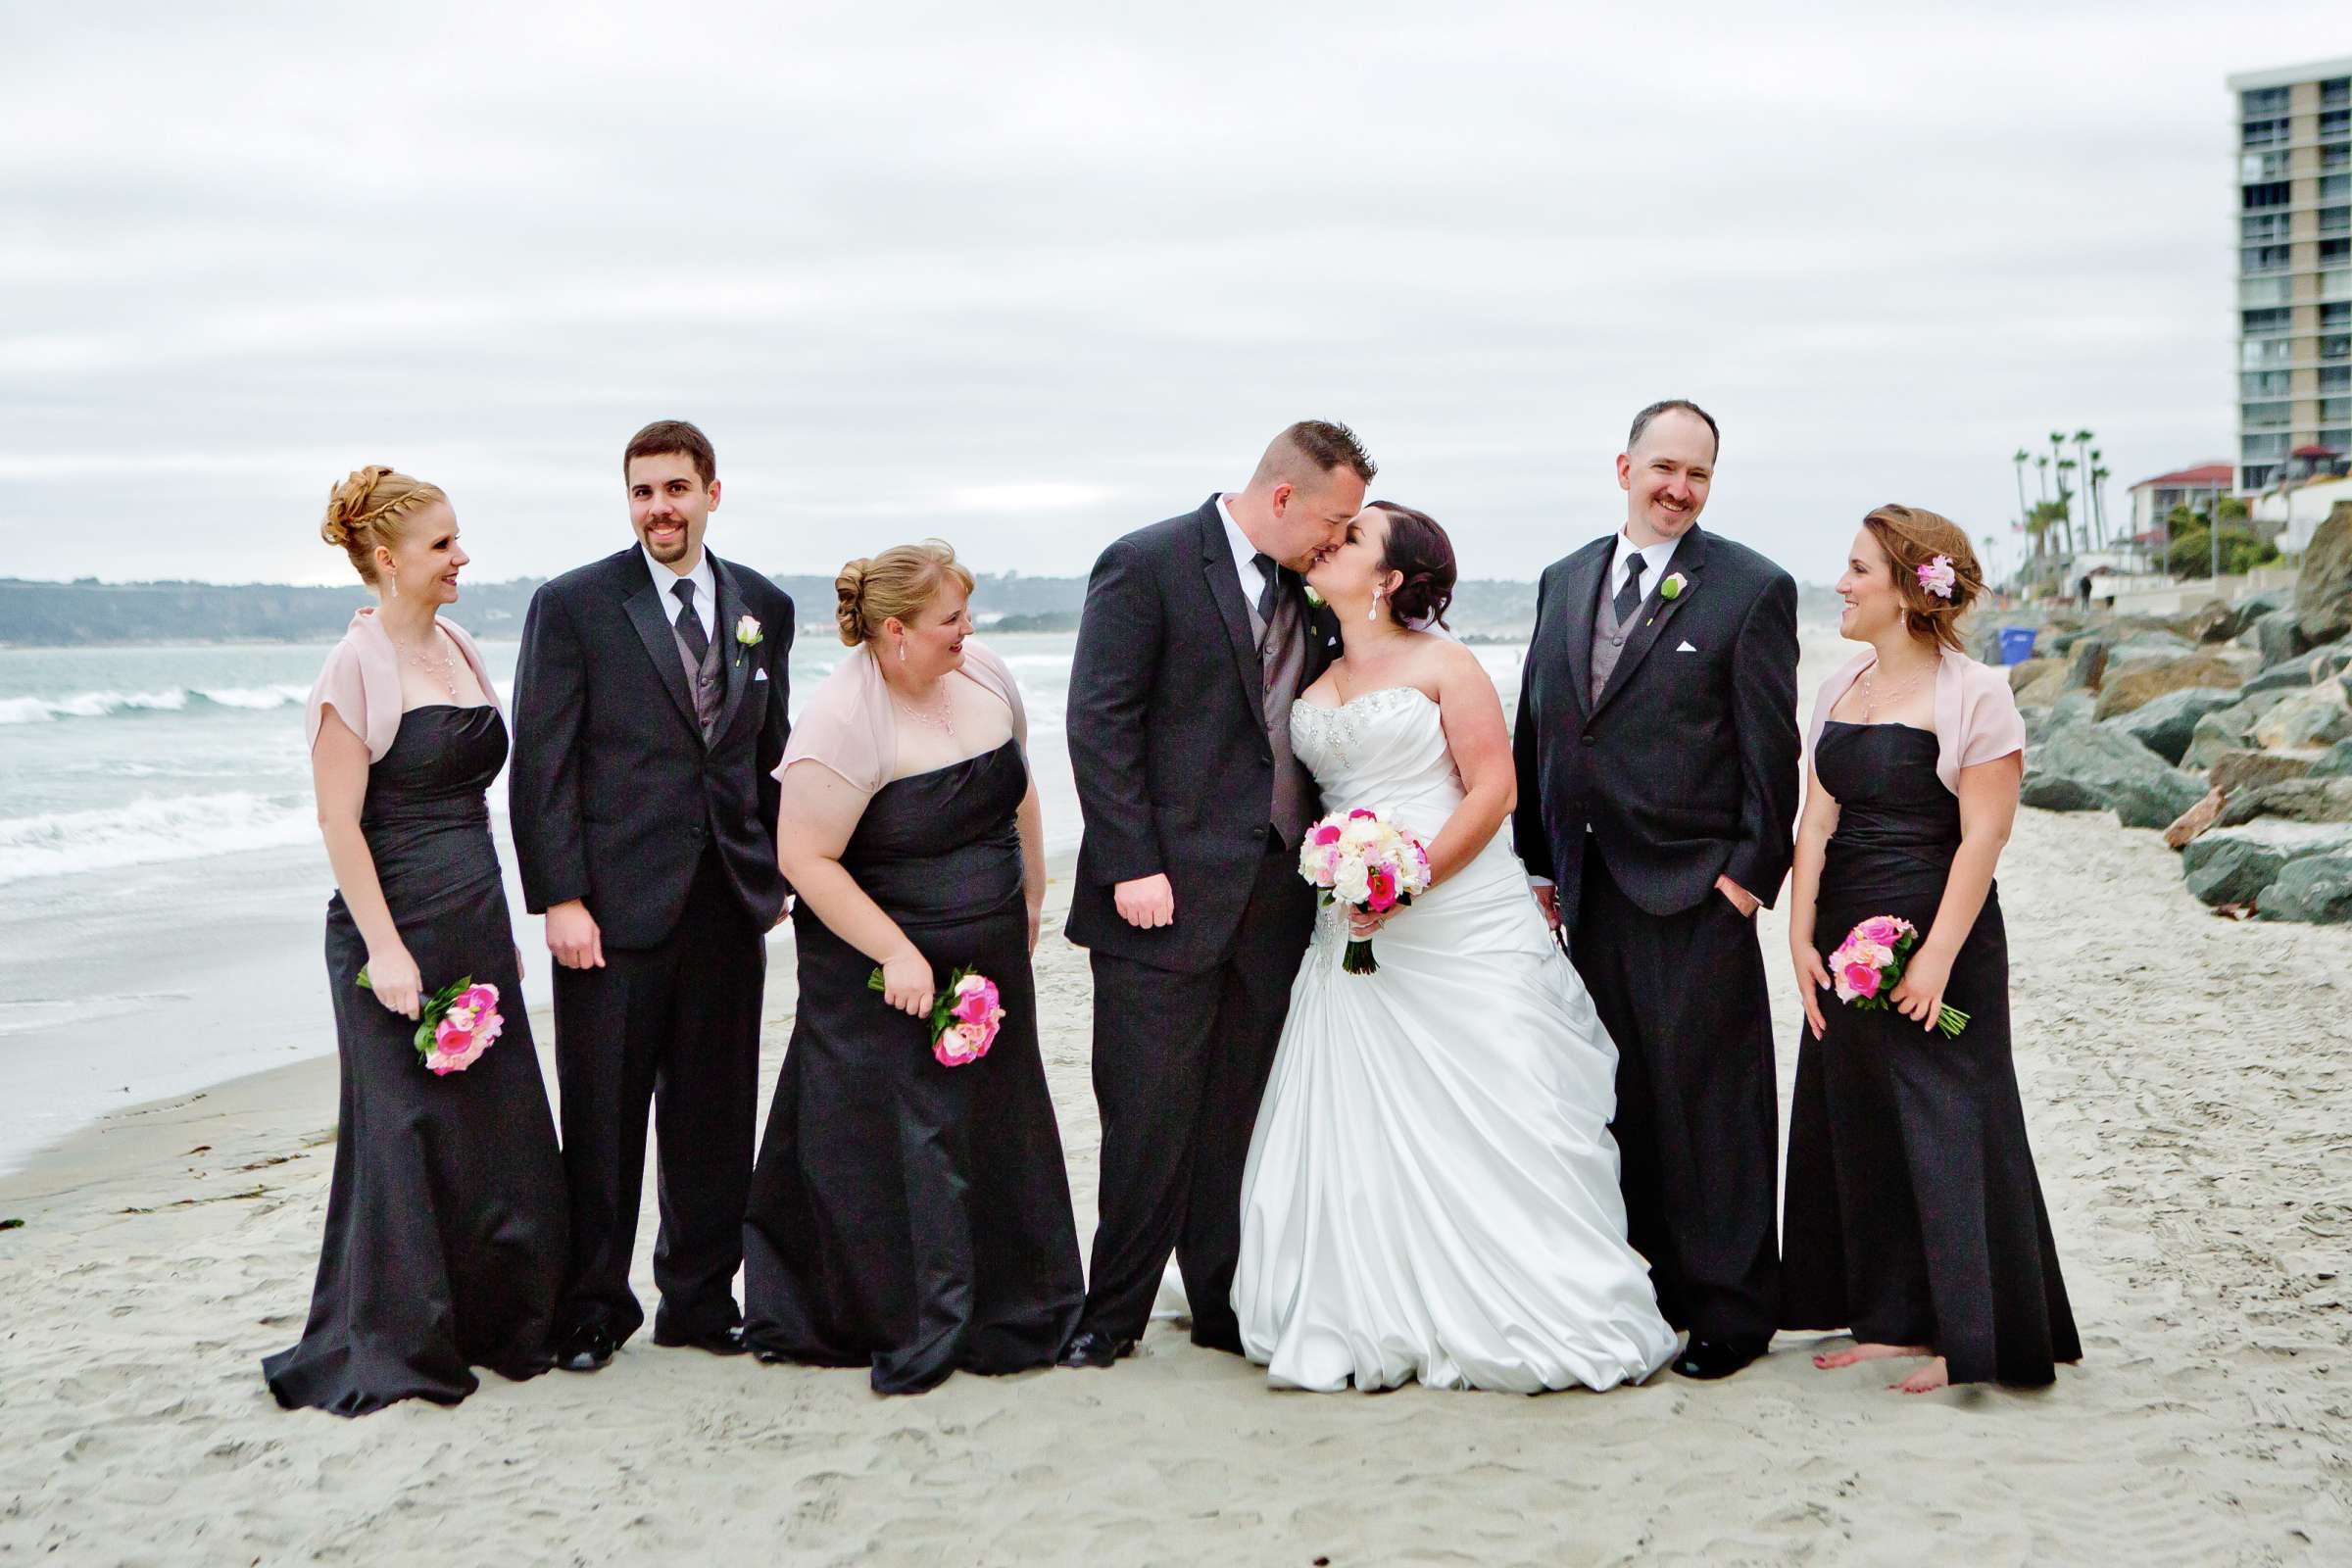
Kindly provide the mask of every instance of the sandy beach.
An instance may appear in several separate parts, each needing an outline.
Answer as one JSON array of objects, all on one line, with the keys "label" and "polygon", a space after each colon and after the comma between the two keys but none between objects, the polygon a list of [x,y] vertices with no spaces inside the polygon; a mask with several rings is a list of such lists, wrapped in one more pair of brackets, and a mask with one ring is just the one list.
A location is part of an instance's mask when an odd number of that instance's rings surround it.
[{"label": "sandy beach", "polygon": [[[858,1372],[767,1368],[633,1343],[606,1373],[485,1386],[455,1411],[413,1402],[356,1422],[275,1408],[256,1362],[295,1338],[306,1304],[332,1154],[334,1063],[318,1059],[108,1118],[0,1184],[10,1312],[0,1342],[0,1556],[77,1562],[595,1562],[701,1559],[726,1549],[793,1563],[1896,1562],[2341,1562],[2352,1549],[2352,1321],[2344,1273],[2352,1235],[2343,934],[2321,927],[2227,924],[2188,900],[2155,835],[2028,810],[2006,860],[2022,1084],[2088,1358],[2044,1393],[1888,1394],[1884,1370],[1814,1371],[1800,1336],[1735,1380],[1532,1398],[1407,1390],[1375,1397],[1269,1393],[1254,1370],[1156,1327],[1139,1357],[1111,1371],[956,1379],[927,1397],[880,1400]],[[1087,1076],[1088,983],[1083,956],[1050,935],[1039,954],[1044,1035],[1083,1232],[1092,1232],[1098,1132]],[[790,1023],[790,984],[771,986],[766,1067],[771,1077]],[[1785,1094],[1798,1011],[1777,962]],[[638,1289],[649,1296],[650,1211],[641,1235]]]}]

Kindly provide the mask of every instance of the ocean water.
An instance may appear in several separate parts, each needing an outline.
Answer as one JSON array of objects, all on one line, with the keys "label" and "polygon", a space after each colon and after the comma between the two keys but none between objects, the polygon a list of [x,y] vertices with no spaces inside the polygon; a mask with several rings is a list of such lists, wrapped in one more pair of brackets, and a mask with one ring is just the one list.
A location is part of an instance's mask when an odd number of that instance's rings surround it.
[{"label": "ocean water", "polygon": [[[102,1113],[335,1049],[320,947],[331,875],[315,826],[302,704],[330,644],[321,644],[0,650],[0,1170]],[[1073,636],[1015,633],[986,640],[1008,663],[1023,687],[1050,853],[1075,849],[1081,829],[1062,730]],[[532,1005],[546,1003],[549,965],[538,919],[522,914],[501,783],[489,798]],[[836,642],[802,639],[790,659],[796,707],[845,653]],[[1507,704],[1514,702],[1523,648],[1479,648]],[[502,697],[511,695],[515,644],[485,641],[482,652]]]}]

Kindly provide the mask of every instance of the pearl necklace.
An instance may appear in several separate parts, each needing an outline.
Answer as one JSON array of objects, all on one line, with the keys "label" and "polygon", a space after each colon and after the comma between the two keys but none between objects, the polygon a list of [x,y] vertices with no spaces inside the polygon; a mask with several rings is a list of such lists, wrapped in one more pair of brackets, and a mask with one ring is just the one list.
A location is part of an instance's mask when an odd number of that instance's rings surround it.
[{"label": "pearl necklace", "polygon": [[894,705],[905,714],[927,726],[942,732],[952,740],[957,739],[953,717],[953,699],[944,702],[942,711],[935,713],[917,708],[894,695]]},{"label": "pearl necklace", "polygon": [[[1872,722],[1880,701],[1875,679],[1879,666],[1875,659],[1860,678],[1863,701],[1863,722],[1866,726]],[[1909,696],[1919,685],[1922,675],[1915,674],[1897,687],[1885,699],[1889,706]]]},{"label": "pearl necklace", "polygon": [[444,646],[442,637],[437,628],[431,635],[439,654],[438,662],[428,660],[420,647],[412,647],[395,642],[395,646],[405,653],[411,662],[430,675],[436,676],[454,705],[460,700],[454,670],[454,662]]}]

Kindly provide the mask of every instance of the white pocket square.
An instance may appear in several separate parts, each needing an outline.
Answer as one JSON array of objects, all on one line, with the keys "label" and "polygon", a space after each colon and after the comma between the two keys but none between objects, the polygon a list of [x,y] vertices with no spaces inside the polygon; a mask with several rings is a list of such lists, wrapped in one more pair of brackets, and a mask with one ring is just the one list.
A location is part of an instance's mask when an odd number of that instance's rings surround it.
[{"label": "white pocket square", "polygon": [[767,681],[769,677],[764,668],[757,668],[754,679],[756,683],[760,682]]},{"label": "white pocket square", "polygon": [[1694,653],[1698,651],[1688,640],[1680,642],[1675,652],[1682,653]]}]

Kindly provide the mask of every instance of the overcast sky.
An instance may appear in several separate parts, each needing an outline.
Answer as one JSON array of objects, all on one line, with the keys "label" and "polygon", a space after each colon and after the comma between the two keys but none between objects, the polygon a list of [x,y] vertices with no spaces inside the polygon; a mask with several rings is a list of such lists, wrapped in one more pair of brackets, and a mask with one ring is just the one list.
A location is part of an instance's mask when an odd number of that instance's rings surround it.
[{"label": "overcast sky", "polygon": [[0,123],[0,575],[346,582],[349,569],[315,532],[328,487],[357,465],[383,461],[447,488],[482,578],[553,572],[626,542],[618,449],[650,417],[693,417],[715,439],[724,490],[712,547],[770,571],[833,571],[846,557],[936,532],[984,571],[1082,572],[1105,540],[1239,482],[1270,434],[1302,416],[1353,423],[1383,466],[1374,491],[1428,509],[1451,530],[1466,575],[1522,577],[1623,519],[1611,466],[1633,410],[1660,395],[1699,399],[1727,430],[1707,524],[1828,581],[1862,512],[1900,499],[2009,538],[2013,448],[2087,424],[2123,487],[2167,468],[2230,455],[2234,387],[2230,73],[2352,52],[2342,4],[2116,5],[1179,6],[1004,4],[610,8],[574,1],[537,7],[73,5],[12,15]]}]

